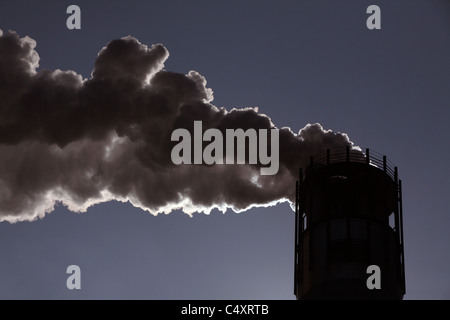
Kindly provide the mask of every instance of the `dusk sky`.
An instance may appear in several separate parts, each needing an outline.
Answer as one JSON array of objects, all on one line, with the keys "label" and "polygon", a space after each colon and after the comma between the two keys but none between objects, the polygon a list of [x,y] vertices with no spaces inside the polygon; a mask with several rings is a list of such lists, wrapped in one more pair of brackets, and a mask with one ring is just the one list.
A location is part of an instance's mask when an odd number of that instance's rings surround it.
[{"label": "dusk sky", "polygon": [[[370,1],[295,0],[287,1],[174,1],[24,1],[0,0],[0,36],[4,38],[10,29],[18,35],[5,45],[0,41],[0,153],[0,247],[0,299],[294,299],[294,213],[287,199],[296,188],[290,173],[298,170],[291,160],[281,161],[280,175],[263,177],[256,194],[242,180],[253,172],[245,166],[216,165],[203,171],[194,165],[179,170],[165,165],[167,145],[156,137],[170,129],[167,125],[174,105],[186,104],[175,111],[181,127],[186,119],[212,121],[206,113],[222,124],[290,127],[280,139],[299,160],[322,146],[341,146],[349,143],[384,154],[397,166],[402,184],[406,282],[405,299],[450,299],[450,204],[449,200],[450,118],[450,2],[446,0]],[[33,76],[19,69],[25,60],[4,48],[26,36],[34,39],[39,59],[37,89],[20,101],[30,101],[17,112],[6,107]],[[85,185],[79,173],[89,167],[106,140],[112,142],[119,134],[120,140],[107,165],[97,172],[95,184]],[[179,209],[154,215],[141,207],[168,208],[182,202],[188,194],[197,210],[220,203],[240,209],[238,214],[229,208],[224,214],[216,208],[209,213],[194,213],[191,217]],[[48,190],[56,186],[68,203],[56,203],[54,210],[33,221],[12,222],[43,213],[44,201],[37,190]],[[374,3],[381,8],[381,30],[368,30],[366,8]],[[81,8],[81,30],[66,28],[67,6],[74,4]],[[81,290],[68,290],[66,267],[77,264],[81,270]],[[128,89],[146,77],[151,72],[150,87],[154,95]],[[114,199],[134,198],[131,202],[99,201],[99,189],[107,185]],[[57,149],[68,153],[58,167],[46,157]],[[118,107],[111,110],[101,94],[107,81],[113,83],[109,102]],[[155,109],[142,111],[135,103],[125,108],[122,101],[145,101]],[[67,103],[76,105],[65,115],[53,113],[52,104],[65,107]],[[85,80],[84,91],[74,100],[67,99]],[[76,111],[79,100],[98,111]],[[293,138],[303,129],[304,144]],[[98,53],[112,41],[128,36],[134,37],[119,41]],[[264,203],[285,200],[265,208]],[[63,182],[53,184],[58,174]],[[36,94],[47,92],[42,101]],[[53,73],[58,69],[73,73]],[[88,206],[86,212],[73,212]],[[128,161],[126,150],[133,150]],[[16,212],[13,219],[8,210]],[[224,109],[216,114],[215,107]]]}]

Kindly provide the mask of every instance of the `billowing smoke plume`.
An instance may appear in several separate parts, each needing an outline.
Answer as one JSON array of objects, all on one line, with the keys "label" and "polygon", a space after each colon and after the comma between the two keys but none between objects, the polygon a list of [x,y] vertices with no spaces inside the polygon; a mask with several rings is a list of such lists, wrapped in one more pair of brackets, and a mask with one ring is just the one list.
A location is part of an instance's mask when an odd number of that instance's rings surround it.
[{"label": "billowing smoke plume", "polygon": [[260,206],[294,200],[294,186],[300,164],[311,155],[328,148],[352,145],[347,135],[324,130],[319,124],[308,125],[296,134],[288,128],[279,129],[280,164],[277,175],[261,176],[257,165],[174,165],[169,155],[175,143],[171,141],[171,133],[178,128],[185,128],[191,131],[195,120],[202,120],[203,128],[234,129],[241,128],[270,129],[275,127],[268,116],[258,113],[257,108],[234,109],[230,111],[212,106],[213,92],[207,88],[205,78],[193,70],[186,75],[163,70],[164,64],[170,53],[160,44],[147,47],[131,36],[112,41],[99,52],[91,78],[87,79],[72,71],[51,70],[38,70],[39,56],[35,50],[36,42],[28,37],[21,38],[14,32],[3,33],[0,29],[0,221],[12,222],[36,219],[53,210],[56,203],[62,203],[73,211],[84,211],[93,204],[111,200],[127,201],[154,214],[180,209],[187,213],[208,212],[214,208],[241,211],[253,206]]}]

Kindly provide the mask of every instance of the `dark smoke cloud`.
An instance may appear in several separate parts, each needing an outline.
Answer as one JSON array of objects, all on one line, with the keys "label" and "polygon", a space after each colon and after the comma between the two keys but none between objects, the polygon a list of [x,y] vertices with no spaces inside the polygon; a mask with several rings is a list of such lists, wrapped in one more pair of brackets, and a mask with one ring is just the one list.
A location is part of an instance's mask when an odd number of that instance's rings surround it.
[{"label": "dark smoke cloud", "polygon": [[170,139],[172,131],[179,127],[192,130],[194,120],[203,120],[203,130],[214,127],[221,130],[237,128],[271,129],[275,127],[268,116],[258,113],[257,108],[234,109],[230,111],[212,106],[213,92],[207,88],[205,78],[193,70],[186,75],[163,70],[164,63],[170,54],[162,44],[147,47],[131,36],[112,41],[99,52],[91,78],[85,79],[73,71],[49,70],[38,70],[39,56],[35,50],[36,42],[28,37],[21,38],[14,32],[3,33],[0,29],[0,221],[12,222],[36,219],[53,210],[56,203],[62,203],[73,211],[84,211],[91,205],[110,200],[127,201],[154,214],[180,209],[189,214],[198,211],[208,212],[214,208],[241,211],[253,206],[263,206],[294,199],[294,187],[299,165],[311,155],[328,148],[352,145],[347,135],[324,130],[319,124],[309,124],[296,134],[288,128],[279,128],[280,166],[278,173],[272,176],[260,176],[258,165],[174,165],[169,155],[174,144]]}]

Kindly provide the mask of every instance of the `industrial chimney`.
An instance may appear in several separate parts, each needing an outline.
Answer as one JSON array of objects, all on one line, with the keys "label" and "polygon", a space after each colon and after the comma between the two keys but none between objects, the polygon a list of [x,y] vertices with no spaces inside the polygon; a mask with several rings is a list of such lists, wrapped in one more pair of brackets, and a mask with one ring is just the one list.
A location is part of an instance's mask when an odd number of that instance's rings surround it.
[{"label": "industrial chimney", "polygon": [[[397,167],[392,166],[385,157],[369,151],[365,151],[347,148],[328,151],[310,158],[310,163],[300,170],[296,187],[295,250],[294,293],[297,299],[402,299],[405,291],[404,256],[403,244],[401,182],[398,178]],[[369,285],[371,274],[369,266],[379,267],[377,276],[379,280],[378,289]]]}]

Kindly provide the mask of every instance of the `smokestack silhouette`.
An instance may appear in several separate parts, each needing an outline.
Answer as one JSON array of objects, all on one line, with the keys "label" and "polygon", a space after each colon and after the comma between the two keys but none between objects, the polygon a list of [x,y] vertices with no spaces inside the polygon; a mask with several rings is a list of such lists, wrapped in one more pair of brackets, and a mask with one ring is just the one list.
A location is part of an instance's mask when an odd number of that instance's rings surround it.
[{"label": "smokestack silhouette", "polygon": [[154,214],[180,209],[189,214],[196,212],[209,213],[212,209],[242,211],[254,206],[265,206],[286,201],[295,203],[295,193],[292,187],[295,183],[299,166],[310,155],[329,148],[353,146],[347,135],[324,130],[320,124],[308,124],[297,133],[286,127],[279,128],[280,165],[278,173],[272,176],[259,175],[259,165],[174,165],[170,157],[172,147],[171,134],[176,128],[184,128],[192,132],[195,119],[203,122],[203,131],[209,128],[228,129],[276,129],[269,116],[259,113],[257,107],[227,110],[213,105],[213,91],[206,87],[206,79],[194,70],[185,75],[164,70],[164,63],[170,54],[161,43],[148,47],[131,36],[112,41],[99,52],[90,79],[84,79],[74,71],[39,70],[39,55],[35,50],[36,42],[27,36],[22,38],[14,32],[3,33],[0,29],[0,221],[14,222],[41,218],[53,210],[56,203],[62,203],[73,211],[84,211],[91,205],[109,200],[127,201]]},{"label": "smokestack silhouette", "polygon": [[[348,147],[330,150],[311,157],[309,163],[301,167],[296,187],[295,252],[294,292],[298,299],[402,299],[405,291],[401,181],[398,177],[398,170],[386,158],[366,149],[365,155]],[[373,281],[369,277],[373,271]]]}]

